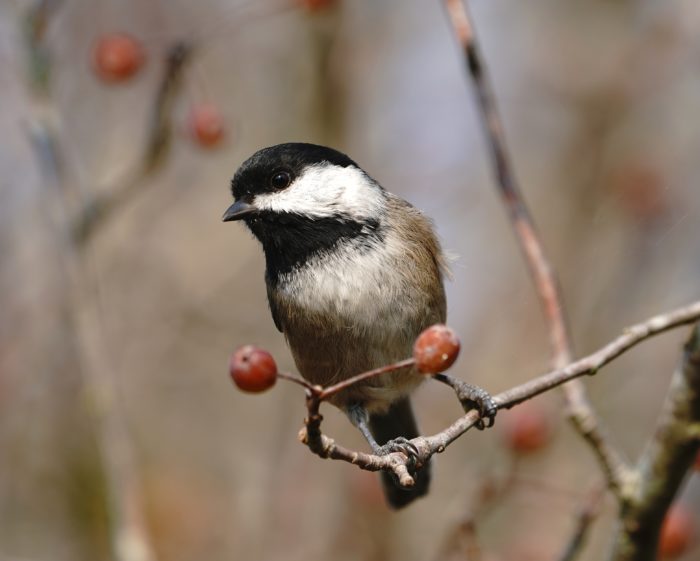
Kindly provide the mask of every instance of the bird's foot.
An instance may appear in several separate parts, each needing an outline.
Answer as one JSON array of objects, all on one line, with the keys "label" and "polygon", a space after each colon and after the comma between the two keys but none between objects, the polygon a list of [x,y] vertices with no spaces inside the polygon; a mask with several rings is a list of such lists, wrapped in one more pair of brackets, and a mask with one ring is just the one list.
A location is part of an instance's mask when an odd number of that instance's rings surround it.
[{"label": "bird's foot", "polygon": [[[407,458],[405,466],[409,472],[413,477],[422,466],[419,462],[420,453],[415,445],[409,440],[404,437],[397,437],[374,449],[376,455],[382,456],[397,452],[404,454]],[[397,485],[402,486],[393,472],[392,474]]]},{"label": "bird's foot", "polygon": [[377,455],[382,456],[397,452],[404,454],[408,458],[407,463],[407,467],[411,470],[415,469],[419,455],[419,452],[416,446],[409,440],[404,437],[397,437],[376,448],[373,452]]},{"label": "bird's foot", "polygon": [[493,426],[498,408],[496,403],[490,394],[486,391],[478,386],[472,385],[448,375],[444,374],[435,374],[433,378],[452,387],[456,394],[466,413],[474,409],[478,411],[480,418],[475,425],[477,429],[481,430]]}]

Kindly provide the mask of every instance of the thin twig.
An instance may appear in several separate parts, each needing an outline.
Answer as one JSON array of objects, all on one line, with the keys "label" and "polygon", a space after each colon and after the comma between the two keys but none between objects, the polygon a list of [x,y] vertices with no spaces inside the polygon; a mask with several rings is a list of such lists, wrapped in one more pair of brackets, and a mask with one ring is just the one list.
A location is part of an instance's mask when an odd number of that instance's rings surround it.
[{"label": "thin twig", "polygon": [[181,41],[175,43],[167,52],[162,79],[154,97],[147,141],[140,160],[134,169],[129,171],[126,177],[120,179],[119,184],[109,189],[102,195],[89,200],[78,216],[73,227],[73,236],[77,247],[85,246],[95,232],[96,228],[137,193],[149,178],[161,169],[169,154],[172,142],[172,117],[175,101],[181,89],[186,68],[192,57],[193,47],[187,43]]},{"label": "thin twig", "polygon": [[575,530],[565,547],[559,561],[574,561],[578,556],[582,550],[589,532],[591,525],[598,515],[603,497],[604,488],[596,486],[580,509],[577,515]]},{"label": "thin twig", "polygon": [[436,555],[435,560],[456,559],[464,559],[468,561],[480,561],[482,557],[482,552],[478,537],[477,521],[482,519],[485,514],[505,498],[518,482],[517,476],[518,458],[512,457],[505,476],[498,479],[487,474],[482,480],[475,493],[466,511],[449,532],[446,539]]},{"label": "thin twig", "polygon": [[336,384],[323,389],[319,395],[319,400],[326,400],[341,391],[359,382],[387,373],[411,366],[415,364],[415,358],[410,358],[389,365],[380,367],[357,375],[342,381]]},{"label": "thin twig", "polygon": [[51,78],[50,74],[52,67],[51,55],[45,41],[46,31],[54,14],[60,6],[63,0],[35,0],[27,10],[23,23],[25,50],[27,61],[26,67],[28,82],[34,95],[41,97],[48,97]]},{"label": "thin twig", "polygon": [[[538,292],[547,323],[552,354],[552,368],[561,368],[571,362],[573,356],[571,340],[565,317],[563,300],[554,269],[547,257],[517,182],[507,151],[503,128],[485,66],[477,44],[470,16],[462,0],[445,0],[448,16],[463,50],[465,61],[476,92],[480,117],[487,138],[498,188]],[[619,494],[629,470],[620,452],[609,443],[581,382],[574,381],[563,387],[569,417],[575,427],[592,447],[600,463],[611,490]]]},{"label": "thin twig", "polygon": [[[507,409],[579,377],[596,374],[598,370],[647,338],[675,328],[690,324],[700,320],[700,301],[691,305],[659,315],[625,329],[622,334],[597,351],[564,367],[559,368],[496,395],[494,399],[499,409]],[[322,417],[319,412],[320,402],[319,393],[307,392],[308,416],[299,434],[299,439],[320,457],[345,461],[370,471],[384,470],[394,472],[403,486],[410,487],[414,482],[408,470],[408,458],[400,451],[381,456],[355,451],[342,447],[321,432],[320,427]],[[480,421],[478,412],[473,409],[458,419],[454,423],[435,435],[410,440],[418,452],[418,464],[425,464],[432,455],[443,452],[448,446]]]},{"label": "thin twig", "polygon": [[323,390],[320,386],[315,386],[304,379],[295,375],[290,374],[281,372],[277,372],[277,377],[294,383],[303,387],[307,390],[312,392],[319,393]]}]

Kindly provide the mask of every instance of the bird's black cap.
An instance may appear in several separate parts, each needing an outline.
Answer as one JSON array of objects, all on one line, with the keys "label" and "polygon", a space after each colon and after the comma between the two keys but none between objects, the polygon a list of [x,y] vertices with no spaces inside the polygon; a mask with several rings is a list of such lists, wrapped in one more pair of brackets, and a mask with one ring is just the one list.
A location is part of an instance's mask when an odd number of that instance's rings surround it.
[{"label": "bird's black cap", "polygon": [[307,166],[325,162],[342,167],[354,166],[360,168],[357,164],[345,154],[328,147],[306,143],[284,143],[259,150],[241,165],[231,182],[231,190],[235,199],[247,198],[253,195],[278,190],[271,182],[275,174],[283,171],[289,174],[292,181],[301,174]]}]

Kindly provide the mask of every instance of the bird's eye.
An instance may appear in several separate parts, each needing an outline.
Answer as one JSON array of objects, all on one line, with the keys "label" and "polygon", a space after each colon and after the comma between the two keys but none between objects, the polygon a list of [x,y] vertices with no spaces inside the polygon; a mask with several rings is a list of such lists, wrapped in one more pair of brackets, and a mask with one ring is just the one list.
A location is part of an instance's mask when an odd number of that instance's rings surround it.
[{"label": "bird's eye", "polygon": [[278,171],[273,174],[271,178],[271,183],[272,187],[278,190],[284,189],[290,185],[291,181],[291,176],[288,172],[284,171]]}]

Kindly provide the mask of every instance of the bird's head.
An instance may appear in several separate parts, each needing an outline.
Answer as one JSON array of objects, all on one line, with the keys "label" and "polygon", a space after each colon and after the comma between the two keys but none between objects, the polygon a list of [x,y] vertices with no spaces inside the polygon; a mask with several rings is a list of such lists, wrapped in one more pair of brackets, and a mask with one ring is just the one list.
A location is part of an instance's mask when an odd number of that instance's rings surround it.
[{"label": "bird's head", "polygon": [[272,256],[295,265],[317,252],[331,249],[342,241],[376,235],[386,209],[386,192],[346,155],[327,147],[303,143],[287,143],[266,148],[257,152],[242,164],[232,180],[231,189],[235,201],[222,216],[224,221],[242,220],[261,242],[268,258],[268,266]]}]

